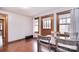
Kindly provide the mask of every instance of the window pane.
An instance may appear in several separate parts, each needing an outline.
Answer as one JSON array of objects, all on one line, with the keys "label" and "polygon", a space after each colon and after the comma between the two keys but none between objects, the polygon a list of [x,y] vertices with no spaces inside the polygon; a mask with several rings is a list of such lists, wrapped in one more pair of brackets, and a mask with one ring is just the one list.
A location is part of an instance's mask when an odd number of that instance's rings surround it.
[{"label": "window pane", "polygon": [[35,25],[38,25],[38,20],[35,20]]},{"label": "window pane", "polygon": [[51,29],[51,20],[49,20],[49,29]]},{"label": "window pane", "polygon": [[59,24],[62,24],[64,22],[62,20],[64,19],[60,19],[59,22]]},{"label": "window pane", "polygon": [[45,21],[43,21],[43,28],[47,27],[46,26],[45,23],[47,22]]},{"label": "window pane", "polygon": [[60,25],[59,29],[61,33],[62,32],[70,32],[71,31],[70,26],[71,25]]},{"label": "window pane", "polygon": [[35,19],[34,22],[34,31],[37,32],[38,32],[38,20],[40,19]]},{"label": "window pane", "polygon": [[65,25],[65,32],[69,32],[68,29],[69,31],[68,26],[68,25]]},{"label": "window pane", "polygon": [[46,26],[47,20],[44,19],[43,22],[43,29],[45,29],[47,25]]},{"label": "window pane", "polygon": [[50,17],[48,18],[44,18],[43,21],[43,29],[50,29],[51,27],[51,21]]},{"label": "window pane", "polygon": [[36,22],[35,25],[38,25],[38,22]]},{"label": "window pane", "polygon": [[48,21],[48,20],[46,20],[46,29],[48,29],[48,24],[49,26]]},{"label": "window pane", "polygon": [[71,19],[69,18],[67,18],[67,23],[70,23],[71,21]]},{"label": "window pane", "polygon": [[65,32],[65,25],[60,25],[59,28],[60,32]]},{"label": "window pane", "polygon": [[37,31],[38,33],[38,26],[35,26],[34,31]]},{"label": "window pane", "polygon": [[68,27],[68,32],[71,32],[71,28],[69,24]]},{"label": "window pane", "polygon": [[66,23],[66,19],[61,20],[64,22],[62,23]]}]

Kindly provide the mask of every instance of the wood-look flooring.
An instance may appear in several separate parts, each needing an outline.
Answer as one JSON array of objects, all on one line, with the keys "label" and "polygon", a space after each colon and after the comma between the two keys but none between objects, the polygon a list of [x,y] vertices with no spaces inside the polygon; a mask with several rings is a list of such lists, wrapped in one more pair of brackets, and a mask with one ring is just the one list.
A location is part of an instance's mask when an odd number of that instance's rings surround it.
[{"label": "wood-look flooring", "polygon": [[[4,49],[0,48],[0,52],[37,52],[37,47],[38,49],[37,44],[37,39],[32,39],[34,38],[30,39],[22,39],[18,41],[13,42],[8,44],[8,49],[6,50],[2,50]],[[43,51],[49,52],[48,51],[45,47],[41,47],[43,48]]]},{"label": "wood-look flooring", "polygon": [[[25,39],[19,41],[13,42],[8,44],[8,50],[7,48],[6,52],[32,52],[33,51],[32,46],[32,42],[33,44],[32,39],[23,40]],[[5,51],[1,48],[0,47],[0,51],[4,52]]]}]

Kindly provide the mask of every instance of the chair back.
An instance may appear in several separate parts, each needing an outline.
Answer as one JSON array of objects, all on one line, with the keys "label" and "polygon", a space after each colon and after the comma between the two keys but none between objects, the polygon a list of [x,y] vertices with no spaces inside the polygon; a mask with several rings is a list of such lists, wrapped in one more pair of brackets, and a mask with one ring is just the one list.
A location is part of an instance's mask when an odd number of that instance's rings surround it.
[{"label": "chair back", "polygon": [[69,35],[68,34],[70,35],[70,39],[65,38],[67,39],[61,39],[59,38],[60,34],[61,33],[57,33],[56,40],[56,49],[57,51],[59,47],[59,43],[64,45],[61,47],[67,48],[67,50],[70,49],[74,50],[71,48],[63,46],[65,45],[72,46],[76,46],[76,51],[79,51],[79,41],[77,40],[78,38],[78,33],[65,33],[65,35]]},{"label": "chair back", "polygon": [[[50,36],[46,36],[38,35],[38,41],[37,39],[38,47],[38,52],[39,52],[43,51],[41,50],[41,46],[43,46],[47,45],[50,52],[50,43],[51,37]],[[45,44],[46,43],[48,44]]]}]

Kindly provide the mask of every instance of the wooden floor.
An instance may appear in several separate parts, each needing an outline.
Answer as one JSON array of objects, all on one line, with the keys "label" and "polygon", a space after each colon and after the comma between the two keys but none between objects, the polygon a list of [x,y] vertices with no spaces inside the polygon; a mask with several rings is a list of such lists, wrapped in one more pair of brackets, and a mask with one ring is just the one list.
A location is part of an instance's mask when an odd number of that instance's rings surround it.
[{"label": "wooden floor", "polygon": [[29,40],[22,40],[10,43],[9,42],[8,49],[7,48],[6,52],[32,52],[33,51],[32,46],[32,42],[33,44],[32,39],[27,39]]},{"label": "wooden floor", "polygon": [[[8,44],[8,49],[5,51],[1,48],[0,47],[0,52],[33,52],[37,52],[37,39],[32,39],[34,38],[30,39],[25,39],[27,40],[23,39],[19,41],[16,41]],[[45,50],[46,52],[48,51],[44,48],[46,47],[42,47],[44,52]]]},{"label": "wooden floor", "polygon": [[[3,48],[0,48],[0,52],[37,52],[38,47],[37,47],[37,39],[33,39],[32,37],[31,39],[22,39],[18,41],[15,41],[8,44],[8,49],[7,50],[3,50]],[[48,45],[47,43],[43,43],[46,44],[44,46],[43,45],[41,45],[41,52],[49,52],[47,45]],[[55,48],[53,47],[54,45],[51,45],[52,47],[51,47],[51,52],[55,52]],[[69,49],[67,49],[61,46],[58,47],[63,48],[70,51],[73,51]],[[46,45],[46,46],[45,46]],[[74,51],[73,52],[74,52]]]}]

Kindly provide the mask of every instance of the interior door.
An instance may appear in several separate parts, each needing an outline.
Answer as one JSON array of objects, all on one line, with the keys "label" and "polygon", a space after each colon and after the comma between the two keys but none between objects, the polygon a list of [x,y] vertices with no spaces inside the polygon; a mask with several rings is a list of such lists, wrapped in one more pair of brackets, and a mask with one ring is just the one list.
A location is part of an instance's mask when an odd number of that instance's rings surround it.
[{"label": "interior door", "polygon": [[46,35],[50,35],[52,30],[53,32],[54,30],[54,19],[53,15],[49,15],[41,17],[41,35],[45,36]]}]

